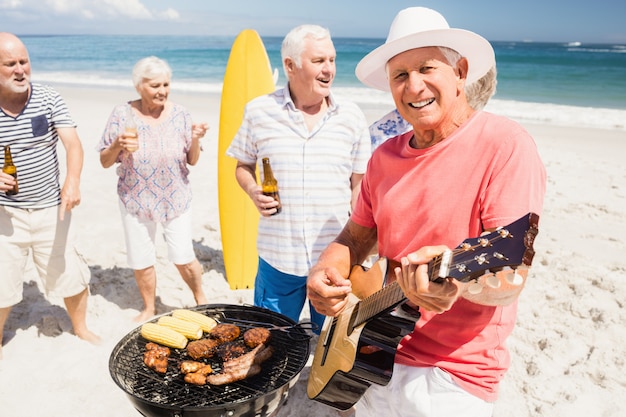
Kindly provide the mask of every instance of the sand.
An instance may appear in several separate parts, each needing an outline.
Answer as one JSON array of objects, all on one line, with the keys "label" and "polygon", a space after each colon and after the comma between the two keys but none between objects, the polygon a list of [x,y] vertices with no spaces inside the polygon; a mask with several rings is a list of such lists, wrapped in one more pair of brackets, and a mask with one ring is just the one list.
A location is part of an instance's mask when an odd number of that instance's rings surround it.
[{"label": "sand", "polygon": [[[626,300],[626,164],[626,130],[590,129],[523,123],[536,140],[548,172],[548,188],[531,277],[519,303],[518,324],[508,343],[512,354],[512,367],[503,381],[495,417],[625,416],[626,377],[623,372],[626,341],[624,304]],[[113,105],[136,96],[134,91],[58,87],[78,123],[85,151],[85,164],[82,177],[82,204],[72,212],[77,235],[77,245],[92,271],[88,316],[89,327],[104,339],[97,347],[75,338],[61,300],[45,297],[31,268],[24,278],[24,300],[14,308],[5,327],[3,357],[0,361],[0,416],[75,417],[140,416],[124,393],[110,378],[108,364],[110,353],[120,339],[138,325],[132,322],[141,306],[132,271],[126,266],[123,236],[117,205],[115,169],[102,169],[95,147]],[[220,96],[185,94],[174,91],[170,99],[188,107],[196,121],[207,121],[211,128],[203,140],[204,152],[198,165],[191,168],[190,179],[193,187],[194,247],[204,270],[203,285],[211,303],[252,304],[252,290],[230,290],[224,276],[217,207],[216,160]],[[174,267],[166,260],[165,246],[160,242],[157,267],[159,312],[193,305],[193,299]],[[335,410],[306,398],[307,365],[296,385],[290,390],[287,404],[279,410],[278,416],[337,416]],[[390,108],[369,106],[365,109],[370,122],[387,112]]]}]

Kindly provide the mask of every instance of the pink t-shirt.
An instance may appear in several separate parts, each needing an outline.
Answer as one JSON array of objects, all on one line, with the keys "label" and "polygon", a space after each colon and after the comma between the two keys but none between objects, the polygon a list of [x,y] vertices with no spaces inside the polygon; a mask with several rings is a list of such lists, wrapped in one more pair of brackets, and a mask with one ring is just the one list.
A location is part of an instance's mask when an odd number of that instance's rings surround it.
[{"label": "pink t-shirt", "polygon": [[[546,173],[532,138],[520,125],[508,119],[485,112],[477,112],[452,135],[436,145],[425,149],[413,149],[408,144],[413,135],[412,131],[384,142],[373,154],[363,181],[359,200],[352,216],[353,221],[363,226],[377,228],[380,255],[396,260],[426,245],[446,245],[452,249],[468,237],[476,237],[485,229],[507,225],[529,212],[541,213],[545,189]],[[447,313],[437,314],[424,310],[412,334],[403,339],[398,349],[396,362],[414,366],[436,366],[448,371],[459,384],[469,392],[488,401],[495,401],[497,394],[497,386],[509,365],[509,354],[503,342],[515,326],[516,304],[506,307],[486,307],[461,299]]]}]

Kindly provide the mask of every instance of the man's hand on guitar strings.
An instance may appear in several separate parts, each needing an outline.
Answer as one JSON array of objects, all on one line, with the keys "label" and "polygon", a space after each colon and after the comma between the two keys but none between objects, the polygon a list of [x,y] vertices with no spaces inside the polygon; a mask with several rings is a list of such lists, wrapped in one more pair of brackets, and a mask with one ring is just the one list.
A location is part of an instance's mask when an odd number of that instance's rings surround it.
[{"label": "man's hand on guitar strings", "polygon": [[317,311],[322,314],[328,316],[336,316],[345,306],[348,301],[348,296],[351,292],[351,282],[342,276],[336,268],[332,267],[325,268],[311,271],[307,281],[307,295],[310,301]]},{"label": "man's hand on guitar strings", "polygon": [[421,308],[439,313],[442,313],[449,310],[459,297],[463,286],[454,279],[448,278],[441,282],[434,282],[429,279],[428,268],[428,262],[448,249],[446,246],[441,245],[439,246],[427,246],[420,249],[416,252],[411,253],[401,259],[401,266],[394,268],[395,276],[406,297],[413,303]]}]

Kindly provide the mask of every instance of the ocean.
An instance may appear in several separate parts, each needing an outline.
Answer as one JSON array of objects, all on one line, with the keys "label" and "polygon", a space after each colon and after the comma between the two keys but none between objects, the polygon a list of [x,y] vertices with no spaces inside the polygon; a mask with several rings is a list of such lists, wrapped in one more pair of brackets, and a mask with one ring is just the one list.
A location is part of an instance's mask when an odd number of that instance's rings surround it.
[{"label": "ocean", "polygon": [[[521,120],[606,128],[626,129],[626,44],[551,43],[527,42],[494,42],[498,73],[497,92],[486,108]],[[136,60],[149,55],[155,55],[168,61],[173,71],[172,90],[199,93],[219,93],[233,37],[85,35],[44,36],[21,36],[30,53],[34,81],[55,85],[68,85],[106,88],[131,86],[131,71]],[[337,74],[333,87],[336,94],[348,96],[359,104],[393,104],[388,93],[375,91],[362,85],[354,75],[355,66],[364,55],[383,43],[385,39],[351,38],[333,38],[337,53]],[[279,71],[278,86],[284,85],[285,81],[280,58],[281,37],[262,37],[272,66]]]}]

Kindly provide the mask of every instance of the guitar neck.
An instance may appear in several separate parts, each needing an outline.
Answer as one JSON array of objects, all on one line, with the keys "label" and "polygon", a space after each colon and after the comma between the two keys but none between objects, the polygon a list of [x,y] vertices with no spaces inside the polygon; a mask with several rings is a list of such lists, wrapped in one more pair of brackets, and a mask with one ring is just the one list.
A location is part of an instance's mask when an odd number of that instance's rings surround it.
[{"label": "guitar neck", "polygon": [[356,312],[353,323],[351,323],[351,328],[357,327],[362,324],[367,322],[376,316],[396,307],[398,305],[406,300],[406,298],[401,288],[397,282],[390,283],[374,294],[359,302],[355,308]]},{"label": "guitar neck", "polygon": [[[355,308],[355,313],[351,324],[353,328],[367,322],[378,315],[388,312],[407,300],[407,299],[398,283],[394,281],[368,297],[358,302]],[[445,253],[434,258],[428,265],[428,269],[431,275],[430,280],[435,281],[447,275],[448,270],[449,254]],[[387,276],[391,271],[386,271]]]},{"label": "guitar neck", "polygon": [[[429,277],[430,281],[441,282],[448,277],[464,282],[475,279],[489,270],[495,271],[506,266],[514,268],[522,264],[530,266],[534,255],[533,243],[538,231],[539,216],[534,213],[529,213],[512,223],[485,235],[467,239],[453,250],[448,250],[431,260],[428,264]],[[407,299],[397,282],[393,282],[372,294],[364,298],[353,307],[351,318],[351,327],[355,328],[380,314],[386,313]],[[361,287],[372,286],[374,282],[387,282],[385,278],[393,268],[383,267],[381,276],[380,268],[372,268],[367,272],[354,276],[355,282],[362,282]],[[374,278],[368,275],[373,271],[378,272],[378,276]],[[354,280],[352,271],[349,279]]]}]

